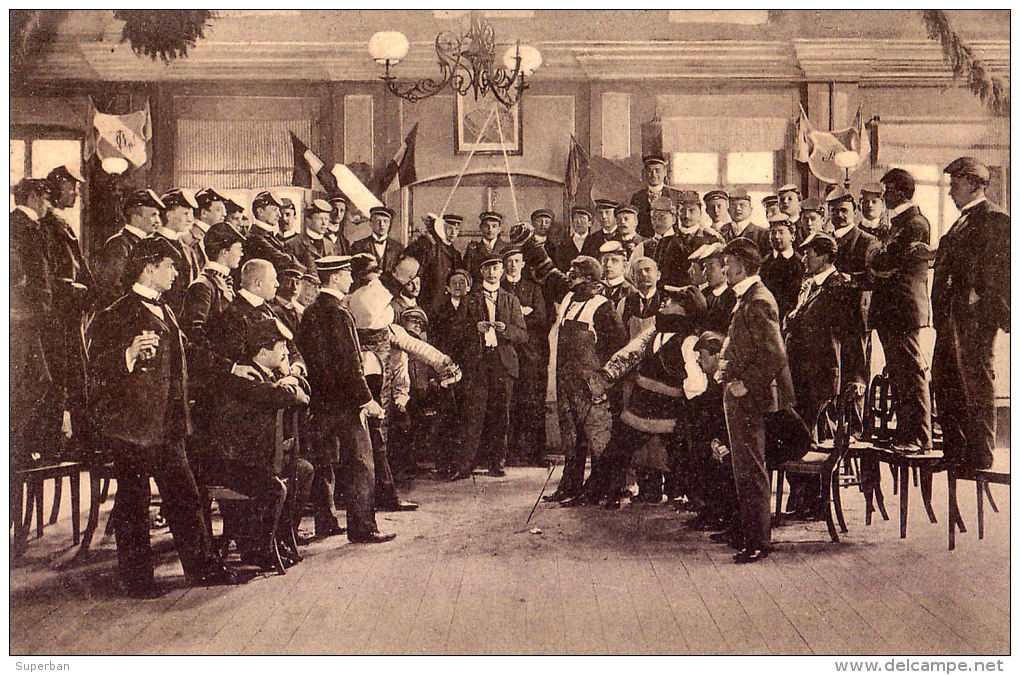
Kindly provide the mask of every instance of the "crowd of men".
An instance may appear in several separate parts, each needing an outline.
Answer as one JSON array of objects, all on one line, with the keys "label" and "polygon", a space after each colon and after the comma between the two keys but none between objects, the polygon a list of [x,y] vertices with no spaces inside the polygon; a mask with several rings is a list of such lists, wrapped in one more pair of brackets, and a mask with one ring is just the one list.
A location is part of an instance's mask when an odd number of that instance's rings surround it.
[{"label": "crowd of men", "polygon": [[[981,467],[990,464],[995,422],[991,359],[996,330],[1009,330],[1008,215],[985,199],[989,170],[969,157],[946,167],[960,216],[932,251],[930,224],[913,202],[914,178],[895,168],[856,195],[838,187],[818,201],[787,184],[763,201],[768,222],[751,222],[752,200],[744,189],[681,190],[665,185],[666,161],[645,158],[645,186],[627,205],[598,199],[595,211],[575,206],[562,233],[545,208],[509,228],[497,211],[478,214],[480,239],[458,249],[463,216],[427,217],[425,230],[405,247],[390,235],[394,212],[384,207],[370,209],[370,235],[354,242],[346,240],[347,202],[342,196],[311,200],[295,237],[283,238],[296,222],[294,205],[265,190],[254,197],[249,225],[242,207],[211,189],[132,192],[123,202],[124,226],[87,258],[59,210],[73,206],[82,177],[66,167],[16,184],[11,222],[12,465],[21,468],[72,440],[114,462],[118,484],[115,529],[121,575],[129,594],[158,596],[149,544],[149,479],[153,477],[189,584],[233,584],[241,577],[214,552],[208,486],[224,486],[248,498],[244,505],[220,503],[245,564],[266,570],[302,559],[281,532],[296,528],[310,506],[317,539],[345,533],[352,543],[378,543],[395,537],[377,528],[376,511],[417,509],[398,495],[397,483],[434,465],[436,477],[462,481],[480,466],[500,478],[507,464],[546,465],[545,402],[554,400],[565,469],[548,501],[619,508],[628,498],[698,510],[691,525],[738,549],[736,563],[756,562],[770,552],[769,465],[811,450],[837,397],[845,397],[860,419],[869,372],[868,340],[877,333],[897,396],[897,451],[929,452],[933,442],[929,378],[934,382],[946,462]],[[793,481],[788,510],[802,518],[815,518],[824,506],[816,488]],[[301,456],[280,457],[281,412],[297,410]],[[930,377],[918,333],[930,323],[927,273],[935,259],[931,304],[937,339]]]}]

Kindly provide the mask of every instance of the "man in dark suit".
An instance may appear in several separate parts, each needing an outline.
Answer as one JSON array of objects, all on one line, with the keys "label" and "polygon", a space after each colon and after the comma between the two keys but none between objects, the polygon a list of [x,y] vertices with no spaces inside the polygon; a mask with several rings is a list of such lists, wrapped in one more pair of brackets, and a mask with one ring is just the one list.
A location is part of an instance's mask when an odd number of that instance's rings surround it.
[{"label": "man in dark suit", "polygon": [[420,302],[430,320],[434,320],[438,311],[446,300],[446,283],[451,271],[463,267],[463,258],[454,245],[463,223],[463,217],[453,214],[445,214],[440,221],[431,219],[426,223],[426,232],[421,235],[405,249],[405,255],[416,258],[420,265]]},{"label": "man in dark suit", "polygon": [[124,228],[106,241],[96,260],[95,271],[99,285],[100,297],[98,308],[106,307],[126,292],[123,276],[127,259],[131,250],[139,241],[152,235],[160,224],[160,211],[165,207],[158,196],[150,189],[135,191],[126,197],[122,207],[126,222]]},{"label": "man in dark suit", "polygon": [[605,198],[595,199],[596,219],[598,228],[594,231],[602,233],[603,237],[606,241],[616,238],[618,224],[615,217],[615,210],[621,205],[614,200]]},{"label": "man in dark suit", "polygon": [[298,260],[287,250],[279,228],[279,223],[282,203],[271,191],[265,191],[258,194],[253,200],[251,209],[255,219],[247,237],[242,265],[252,259],[266,260],[278,271]]},{"label": "man in dark suit", "polygon": [[91,311],[97,288],[87,261],[83,254],[78,236],[56,210],[72,208],[78,199],[78,185],[84,178],[64,165],[51,170],[46,179],[52,206],[39,220],[40,228],[45,240],[45,256],[51,277],[54,330],[43,336],[47,359],[55,385],[62,392],[73,435],[80,440],[86,438],[89,419],[85,409],[85,345],[83,335],[84,324]]},{"label": "man in dark suit", "polygon": [[295,265],[282,269],[278,275],[279,285],[275,295],[267,304],[277,318],[292,332],[296,331],[301,318],[301,312],[296,304],[306,268]]},{"label": "man in dark suit", "polygon": [[332,211],[330,204],[322,199],[314,199],[305,211],[304,220],[304,231],[286,242],[286,249],[303,267],[314,274],[314,260],[324,257],[338,255],[340,252],[337,246],[325,236],[328,226],[328,219]]},{"label": "man in dark suit", "polygon": [[805,232],[806,228],[803,221],[802,204],[803,197],[800,188],[793,184],[784,184],[777,192],[779,200],[779,210],[788,215],[795,235],[798,236]]},{"label": "man in dark suit", "polygon": [[706,309],[702,321],[702,329],[725,334],[728,330],[737,298],[732,288],[728,285],[724,271],[723,251],[725,246],[720,243],[710,243],[698,249],[692,256],[694,265],[699,263],[706,285],[702,291],[706,301]]},{"label": "man in dark suit", "polygon": [[729,204],[727,193],[721,190],[716,190],[705,195],[706,211],[710,207],[710,196],[715,202],[711,206],[719,212],[719,219],[725,218],[726,220],[717,224],[713,219],[713,227],[727,243],[738,237],[743,237],[754,241],[763,257],[769,256],[774,252],[771,244],[770,229],[753,223],[748,219],[738,223],[730,220],[728,211],[724,213],[723,208]]},{"label": "man in dark suit", "polygon": [[198,257],[203,267],[207,259],[203,243],[204,238],[210,227],[215,224],[226,220],[229,212],[228,204],[233,204],[232,201],[221,195],[212,188],[205,188],[195,193],[195,200],[198,205],[192,225],[192,238],[195,242]]},{"label": "man in dark suit", "polygon": [[871,269],[871,262],[880,245],[879,241],[872,235],[860,229],[854,217],[855,203],[852,194],[840,188],[830,193],[828,204],[834,237],[838,245],[835,263],[837,270],[848,277],[855,290],[851,306],[855,314],[854,323],[861,331],[857,339],[846,338],[841,346],[841,380],[851,386],[854,406],[854,414],[851,432],[858,436],[862,431],[865,391],[870,379],[870,351],[871,329],[869,318],[871,304],[873,276]]},{"label": "man in dark suit", "polygon": [[465,268],[471,272],[474,284],[477,285],[481,283],[481,262],[494,255],[499,257],[507,247],[507,243],[499,238],[503,216],[498,212],[486,211],[479,215],[481,240],[469,242],[465,249],[463,260]]},{"label": "man in dark suit", "polygon": [[385,411],[372,397],[362,368],[361,351],[353,317],[342,301],[353,283],[349,256],[336,256],[315,261],[322,287],[315,301],[305,312],[295,341],[307,355],[308,379],[312,389],[310,408],[316,429],[311,460],[316,470],[312,490],[317,538],[341,533],[334,501],[335,468],[342,452],[345,483],[344,493],[347,503],[347,536],[352,543],[379,543],[392,540],[396,534],[378,532],[373,504],[375,481],[372,444],[367,423],[369,417],[381,419]]},{"label": "man in dark suit", "polygon": [[995,433],[996,415],[993,384],[992,351],[995,335],[999,329],[1010,332],[1009,250],[1010,218],[1000,207],[988,201],[984,193],[990,179],[988,169],[972,158],[962,157],[951,163],[944,171],[951,176],[950,194],[961,215],[941,239],[935,260],[932,299],[936,340],[933,364],[933,380],[944,441],[944,451],[947,462],[979,469],[991,467]]},{"label": "man in dark suit", "polygon": [[586,208],[579,206],[573,206],[570,211],[571,222],[570,231],[566,237],[555,246],[553,260],[559,270],[565,273],[569,270],[571,262],[579,255],[583,255],[597,258],[599,249],[606,240],[598,233],[591,233],[590,229],[593,218],[591,212]]},{"label": "man in dark suit", "polygon": [[243,255],[244,236],[225,221],[210,227],[204,238],[204,248],[209,258],[202,271],[185,292],[182,327],[191,340],[204,344],[208,342],[206,327],[221,314],[234,299],[235,293],[232,277],[233,270],[237,268]]},{"label": "man in dark suit", "polygon": [[652,205],[658,199],[665,197],[675,204],[680,202],[680,192],[675,188],[665,185],[667,174],[667,163],[664,157],[660,155],[643,156],[645,188],[633,194],[630,204],[638,210],[638,225],[637,232],[641,237],[650,238],[654,235],[651,215]]},{"label": "man in dark suit", "polygon": [[653,236],[638,245],[631,258],[649,257],[655,261],[660,272],[659,289],[667,283],[666,279],[680,278],[687,273],[678,269],[683,266],[680,261],[683,254],[683,245],[676,235],[675,227],[676,221],[676,204],[665,198],[661,198],[652,204],[651,213]]},{"label": "man in dark suit", "polygon": [[771,291],[778,307],[781,322],[796,303],[804,273],[804,263],[793,247],[793,230],[787,214],[780,213],[770,221],[770,238],[772,250],[762,263],[760,271],[761,282]]},{"label": "man in dark suit", "polygon": [[106,450],[113,456],[118,487],[116,535],[120,574],[130,595],[149,598],[162,594],[153,577],[154,568],[149,541],[149,479],[154,476],[163,500],[163,513],[168,521],[185,575],[191,584],[237,583],[237,577],[215,558],[192,470],[186,457],[184,443],[191,430],[188,402],[189,369],[195,377],[222,377],[229,372],[240,375],[248,371],[185,341],[172,310],[161,301],[161,294],[170,289],[177,272],[174,262],[176,251],[164,240],[147,238],[133,247],[125,267],[125,279],[131,284],[127,293],[96,317],[89,330],[90,405]]},{"label": "man in dark suit", "polygon": [[[613,239],[620,242],[623,246],[626,254],[627,260],[630,261],[638,245],[644,242],[644,238],[637,234],[638,214],[636,208],[630,205],[620,205],[615,211],[615,215],[617,222],[617,228]],[[552,256],[551,250],[549,255]]]},{"label": "man in dark suit", "polygon": [[332,208],[325,235],[325,238],[335,245],[341,255],[350,255],[350,244],[344,232],[348,207],[348,201],[341,193],[330,197],[327,201]]},{"label": "man in dark suit", "polygon": [[658,267],[653,259],[646,257],[641,257],[631,261],[631,273],[636,291],[624,300],[621,316],[621,320],[626,328],[629,339],[633,339],[644,329],[654,324],[654,319],[659,307],[661,298],[658,291],[659,273]]},{"label": "man in dark suit", "polygon": [[[757,235],[760,239],[767,236],[767,228],[751,222],[752,210],[751,198],[746,189],[738,187],[728,190],[729,202],[729,210],[733,226],[733,231],[739,236],[747,236],[743,234],[751,225],[755,225],[756,229],[765,233]],[[755,239],[754,235],[747,238]]]},{"label": "man in dark suit", "polygon": [[771,492],[769,472],[765,462],[765,416],[768,412],[792,407],[794,398],[786,352],[779,325],[778,310],[775,300],[758,276],[761,259],[757,246],[749,239],[737,238],[725,246],[724,256],[727,279],[739,298],[722,355],[723,361],[716,378],[725,385],[724,406],[729,434],[734,478],[740,505],[742,549],[733,557],[737,564],[753,563],[767,556],[770,550],[771,523],[770,500]]},{"label": "man in dark suit", "polygon": [[394,215],[394,211],[386,207],[379,206],[370,208],[371,231],[370,235],[351,244],[351,255],[366,253],[372,255],[382,271],[392,270],[402,256],[404,246],[398,241],[388,237]]},{"label": "man in dark suit", "polygon": [[920,346],[920,329],[929,324],[929,301],[927,287],[928,260],[916,254],[915,242],[930,246],[930,224],[912,201],[916,181],[903,169],[892,169],[883,176],[882,182],[886,187],[886,201],[890,211],[890,227],[888,237],[872,259],[871,267],[875,276],[869,322],[881,340],[889,376],[897,392],[897,450],[910,453],[923,452],[932,449],[932,433],[930,391],[926,375],[927,365]]},{"label": "man in dark suit", "polygon": [[520,303],[527,330],[527,342],[519,347],[520,374],[515,384],[510,409],[510,428],[508,444],[508,456],[517,462],[533,466],[544,466],[546,450],[545,429],[545,405],[549,323],[547,311],[547,302],[541,287],[527,271],[520,248],[509,248],[503,252],[505,275],[500,286],[516,296]]},{"label": "man in dark suit", "polygon": [[625,250],[620,242],[613,240],[602,245],[599,252],[599,259],[603,267],[603,294],[610,302],[617,314],[622,316],[623,307],[625,299],[636,292],[635,287],[623,277],[626,266]]},{"label": "man in dark suit", "polygon": [[[701,210],[701,202],[696,191],[689,190],[682,193],[680,206],[681,224],[674,243],[679,245],[679,249],[670,251],[671,255],[660,262],[666,267],[662,270],[665,277],[663,283],[679,286],[689,285],[693,283],[688,262],[692,254],[703,246],[713,243],[725,244],[724,238],[714,226],[706,225]],[[721,196],[713,196],[711,201],[713,209],[717,211],[720,206],[725,203]],[[721,191],[714,191],[720,195],[726,195]],[[729,222],[727,228],[733,225]]]},{"label": "man in dark suit", "polygon": [[[10,340],[11,388],[11,456],[13,468],[20,469],[31,463],[33,454],[47,455],[57,445],[64,408],[63,394],[48,362],[46,345],[54,329],[53,278],[45,251],[45,237],[40,222],[50,208],[48,183],[41,179],[23,179],[12,188],[17,207],[10,215],[10,287],[11,309]],[[22,499],[20,490],[16,490],[12,498]]]},{"label": "man in dark suit", "polygon": [[509,421],[509,407],[519,370],[518,349],[525,345],[528,337],[526,325],[518,297],[500,287],[504,264],[500,255],[492,254],[481,262],[482,282],[465,297],[456,317],[453,330],[457,341],[456,360],[464,370],[463,401],[460,412],[463,418],[460,452],[455,480],[469,477],[474,469],[480,445],[486,446],[489,476],[505,476],[503,465],[505,460]]},{"label": "man in dark suit", "polygon": [[162,222],[152,236],[166,240],[178,254],[175,264],[178,270],[178,274],[171,289],[162,298],[179,316],[182,312],[184,295],[188,287],[201,270],[192,247],[191,223],[197,204],[189,191],[176,188],[159,197],[164,205],[162,212]]}]

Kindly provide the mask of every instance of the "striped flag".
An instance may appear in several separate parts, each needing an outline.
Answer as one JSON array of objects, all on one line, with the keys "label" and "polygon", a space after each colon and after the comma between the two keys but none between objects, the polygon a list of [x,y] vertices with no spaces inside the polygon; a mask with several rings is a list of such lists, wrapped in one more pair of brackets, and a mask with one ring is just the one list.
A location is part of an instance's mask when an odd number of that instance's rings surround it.
[{"label": "striped flag", "polygon": [[408,186],[416,181],[415,156],[416,138],[418,127],[417,122],[410,131],[394,157],[383,170],[377,183],[377,194],[383,196],[392,191]]},{"label": "striped flag", "polygon": [[147,100],[145,109],[124,115],[115,115],[99,113],[90,96],[88,102],[92,123],[85,138],[85,159],[91,158],[92,154],[97,154],[100,160],[119,158],[126,160],[136,167],[144,165],[148,160],[148,143],[152,137],[152,126],[149,105]]},{"label": "striped flag", "polygon": [[314,179],[316,188],[330,195],[335,195],[338,191],[337,185],[333,176],[323,163],[293,132],[289,132],[293,144],[294,164],[292,179],[292,185],[312,189]]}]

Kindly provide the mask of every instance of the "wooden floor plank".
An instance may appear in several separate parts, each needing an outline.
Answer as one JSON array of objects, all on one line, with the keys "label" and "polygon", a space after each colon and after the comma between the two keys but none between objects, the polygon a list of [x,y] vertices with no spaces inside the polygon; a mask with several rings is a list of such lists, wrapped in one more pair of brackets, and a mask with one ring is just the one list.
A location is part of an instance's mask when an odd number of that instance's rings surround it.
[{"label": "wooden floor plank", "polygon": [[440,550],[430,577],[425,585],[420,606],[412,622],[411,630],[406,642],[406,654],[448,654],[449,639],[455,608],[459,598],[462,579],[467,563],[467,557]]},{"label": "wooden floor plank", "polygon": [[703,596],[702,591],[689,574],[687,570],[687,563],[682,559],[664,560],[649,557],[652,567],[685,641],[687,651],[691,654],[700,655],[727,654],[729,650],[727,643]]},{"label": "wooden floor plank", "polygon": [[595,590],[591,568],[588,561],[568,552],[565,552],[556,559],[565,630],[564,653],[575,654],[603,654],[609,651]]},{"label": "wooden floor plank", "polygon": [[[728,645],[729,653],[738,654],[769,654],[768,646],[752,620],[736,597],[725,583],[719,569],[704,550],[696,549],[692,555],[684,564],[694,584],[702,590],[702,596],[708,608]],[[727,558],[730,552],[724,551],[722,555]],[[713,550],[713,555],[721,555]],[[730,572],[736,568],[727,568]]]},{"label": "wooden floor plank", "polygon": [[644,647],[642,654],[687,655],[691,651],[682,632],[657,575],[647,554],[639,557],[619,556],[618,567],[636,616]]}]

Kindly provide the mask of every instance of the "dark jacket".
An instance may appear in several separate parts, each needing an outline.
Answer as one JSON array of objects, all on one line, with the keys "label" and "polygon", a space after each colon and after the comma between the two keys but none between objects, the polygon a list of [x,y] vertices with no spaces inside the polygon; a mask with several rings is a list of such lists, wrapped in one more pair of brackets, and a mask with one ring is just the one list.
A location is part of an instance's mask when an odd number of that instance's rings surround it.
[{"label": "dark jacket", "polygon": [[189,286],[194,279],[194,272],[191,261],[182,243],[178,240],[172,240],[158,232],[153,235],[153,238],[162,240],[171,246],[175,252],[173,261],[178,273],[170,290],[163,294],[164,301],[179,315],[183,314],[184,297]]},{"label": "dark jacket", "polygon": [[350,249],[352,255],[363,253],[368,253],[374,256],[377,262],[382,270],[392,270],[400,259],[404,250],[403,245],[398,241],[391,238],[387,238],[382,260],[379,259],[375,249],[373,237],[371,235],[352,243]]},{"label": "dark jacket", "polygon": [[725,335],[728,331],[737,298],[732,288],[727,287],[722,294],[717,296],[708,287],[702,291],[707,303],[706,312],[702,321],[702,329],[714,331]]},{"label": "dark jacket", "polygon": [[405,254],[415,258],[421,266],[420,271],[421,290],[419,300],[431,320],[447,298],[446,291],[447,278],[453,270],[464,266],[463,258],[454,246],[446,244],[434,236],[424,234],[420,236],[405,249]]},{"label": "dark jacket", "polygon": [[784,318],[791,309],[795,306],[804,275],[804,261],[795,253],[790,258],[778,257],[771,254],[763,261],[760,271],[761,280],[773,295],[777,303],[780,321]]},{"label": "dark jacket", "polygon": [[595,233],[589,233],[582,245],[581,250],[578,250],[569,231],[560,241],[556,242],[554,249],[550,254],[557,268],[564,272],[568,271],[572,260],[580,255],[590,256],[598,259],[600,246],[605,243],[605,239],[601,232]]},{"label": "dark jacket", "polygon": [[927,277],[928,263],[908,253],[909,246],[915,242],[930,243],[930,224],[915,205],[890,219],[890,229],[887,241],[874,255],[871,266],[876,275],[869,316],[869,323],[873,328],[900,331],[916,330],[929,324],[929,301],[927,289]]},{"label": "dark jacket", "polygon": [[[217,353],[237,363],[244,358],[245,339],[249,328],[259,320],[270,318],[278,318],[267,301],[256,307],[243,296],[239,292],[226,309],[210,321],[207,336],[211,348]],[[303,361],[302,354],[292,341],[288,343],[291,363]]]},{"label": "dark jacket", "polygon": [[[71,311],[79,314],[90,306],[96,290],[96,285],[90,267],[81,250],[80,242],[67,222],[52,210],[40,220],[41,230],[46,242],[46,256],[54,284],[53,288],[56,311]],[[75,290],[69,287],[68,280],[86,286],[87,291]]]},{"label": "dark jacket", "polygon": [[[638,212],[638,224],[637,233],[646,238],[652,237],[654,233],[651,221],[651,205],[649,199],[649,194],[646,187],[632,195],[630,204],[635,207]],[[664,184],[661,195],[671,200],[676,207],[680,202],[680,190]]]},{"label": "dark jacket", "polygon": [[[164,306],[164,321],[143,305],[142,297],[130,291],[95,317],[89,329],[89,368],[90,404],[96,427],[104,436],[141,446],[151,446],[183,438],[192,432],[188,404],[188,383],[191,376],[206,380],[225,377],[233,363],[185,340],[172,310]],[[154,331],[160,338],[159,345],[148,369],[136,362],[131,373],[127,371],[125,351],[144,330]]]},{"label": "dark jacket", "polygon": [[792,407],[795,401],[785,346],[781,335],[776,301],[763,283],[756,282],[740,297],[731,322],[726,345],[722,353],[722,358],[727,361],[723,376],[723,382],[741,381],[748,390],[748,403],[761,412]]},{"label": "dark jacket", "polygon": [[528,334],[527,342],[518,349],[523,365],[538,365],[548,351],[549,318],[547,314],[547,304],[540,285],[536,282],[525,272],[517,283],[513,283],[504,278],[500,285],[505,289],[516,296],[521,306],[523,314],[525,306],[532,309],[524,318]]},{"label": "dark jacket", "polygon": [[54,325],[52,277],[45,252],[45,240],[40,225],[18,208],[10,216],[10,293],[11,313],[10,332],[11,396],[27,406],[41,399],[53,377],[46,355],[44,344],[52,333]]},{"label": "dark jacket", "polygon": [[[455,319],[453,328],[455,360],[466,373],[478,373],[481,369],[481,363],[485,350],[483,334],[478,331],[477,324],[481,321],[488,321],[489,317],[482,289],[480,284],[464,297]],[[497,294],[495,320],[503,322],[506,326],[505,332],[497,333],[497,352],[507,375],[516,379],[519,374],[519,360],[517,350],[526,344],[528,337],[527,329],[519,301],[516,296],[501,287]]]},{"label": "dark jacket", "polygon": [[247,239],[244,245],[244,256],[241,264],[235,271],[235,280],[240,281],[240,270],[244,263],[253,259],[259,259],[266,260],[272,264],[278,273],[283,269],[299,261],[287,250],[283,241],[280,237],[255,223],[250,229]]},{"label": "dark jacket", "polygon": [[862,329],[868,331],[873,279],[871,269],[871,262],[881,245],[878,239],[855,225],[838,242],[837,254],[834,263],[838,271],[848,276],[855,288],[854,305],[857,309]]},{"label": "dark jacket", "polygon": [[[770,240],[769,233],[769,229],[750,222],[740,234],[740,237],[749,239],[756,244],[762,256],[769,256],[773,251]],[[731,241],[737,237],[732,221],[723,225],[720,233],[726,242]]]},{"label": "dark jacket", "polygon": [[183,329],[190,339],[202,343],[207,343],[207,326],[219,316],[229,305],[235,296],[232,286],[228,287],[226,280],[208,270],[204,270],[187,289],[184,300],[184,306],[181,323]]},{"label": "dark jacket", "polygon": [[141,238],[125,229],[107,239],[98,256],[94,270],[99,286],[99,299],[98,308],[109,306],[129,289],[131,284],[126,284],[123,278],[128,257],[131,251]]},{"label": "dark jacket", "polygon": [[304,232],[286,242],[285,249],[313,275],[317,273],[314,261],[322,257],[340,255],[338,246],[325,236],[317,240],[310,237]]},{"label": "dark jacket", "polygon": [[312,388],[311,409],[313,413],[332,414],[355,412],[372,399],[363,371],[360,346],[355,328],[354,318],[334,295],[321,291],[315,301],[306,309],[295,340],[305,357],[308,370],[308,379]]},{"label": "dark jacket", "polygon": [[481,283],[481,264],[484,258],[492,253],[501,254],[509,246],[504,240],[497,238],[491,250],[490,251],[481,240],[472,241],[467,244],[463,257],[463,263],[465,268],[471,273],[473,286]]},{"label": "dark jacket", "polygon": [[940,336],[954,321],[958,325],[965,322],[974,322],[981,327],[996,327],[1010,332],[1010,270],[1009,265],[1010,217],[1001,207],[984,200],[967,212],[964,220],[957,223],[941,238],[934,265],[934,276],[932,290],[933,323]]}]

